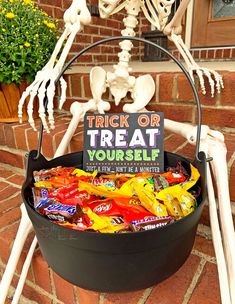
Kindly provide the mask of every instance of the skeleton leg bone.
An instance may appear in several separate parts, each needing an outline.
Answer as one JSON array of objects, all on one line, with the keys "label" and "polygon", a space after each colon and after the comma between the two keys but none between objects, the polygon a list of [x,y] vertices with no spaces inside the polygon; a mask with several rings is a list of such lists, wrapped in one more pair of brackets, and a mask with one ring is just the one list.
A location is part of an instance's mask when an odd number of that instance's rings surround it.
[{"label": "skeleton leg bone", "polygon": [[[220,221],[222,234],[221,233],[218,224],[219,223],[216,208],[213,188],[212,185],[210,172],[208,169],[208,188],[209,200],[210,216],[213,238],[213,242],[217,259],[221,296],[224,304],[230,303],[234,304],[235,288],[234,280],[235,276],[235,258],[234,254],[235,250],[235,237],[229,193],[226,158],[226,148],[223,140],[223,136],[220,132],[212,130],[207,126],[202,126],[201,139],[201,150],[205,152],[208,156],[213,158],[212,165],[216,180],[218,193]],[[195,144],[197,128],[190,125],[164,120],[165,128],[176,133],[181,135],[186,138],[191,144]],[[231,299],[228,300],[228,293],[227,289],[229,289]],[[224,259],[226,262],[226,270],[224,266]]]},{"label": "skeleton leg bone", "polygon": [[32,223],[31,222],[27,214],[26,207],[22,204],[20,207],[21,211],[21,219],[17,234],[14,242],[8,262],[4,273],[0,284],[0,304],[4,304],[13,277],[16,267],[18,261],[23,248],[25,242],[29,234],[33,229]]}]

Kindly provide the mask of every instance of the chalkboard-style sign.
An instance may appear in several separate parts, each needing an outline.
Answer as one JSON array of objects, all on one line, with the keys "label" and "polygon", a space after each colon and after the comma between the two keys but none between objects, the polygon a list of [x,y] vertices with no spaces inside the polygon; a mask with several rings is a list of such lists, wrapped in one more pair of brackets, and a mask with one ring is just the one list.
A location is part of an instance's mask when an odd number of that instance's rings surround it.
[{"label": "chalkboard-style sign", "polygon": [[163,142],[164,136],[163,132],[164,128],[164,117],[162,112],[150,112],[148,113],[133,113],[129,114],[125,113],[119,114],[86,114],[84,120],[84,139],[83,168],[87,171],[112,172],[127,173],[148,172],[155,173],[162,172],[164,168],[164,155]]}]

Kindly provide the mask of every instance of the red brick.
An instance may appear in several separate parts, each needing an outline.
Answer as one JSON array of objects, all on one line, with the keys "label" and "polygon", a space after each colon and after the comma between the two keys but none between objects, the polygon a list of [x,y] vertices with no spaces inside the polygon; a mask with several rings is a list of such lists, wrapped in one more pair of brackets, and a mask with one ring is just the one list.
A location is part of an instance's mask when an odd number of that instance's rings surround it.
[{"label": "red brick", "polygon": [[8,198],[13,195],[15,195],[19,193],[19,189],[10,185],[8,187],[3,189],[3,190],[0,191],[0,202],[3,201],[4,201]]},{"label": "red brick", "polygon": [[207,55],[209,59],[213,59],[212,58],[214,59],[215,54],[215,50],[208,50],[208,54],[207,52],[208,55]]},{"label": "red brick", "polygon": [[212,240],[209,240],[205,238],[200,236],[196,236],[194,245],[194,249],[195,249],[212,257],[215,257],[215,253],[213,244]]},{"label": "red brick", "polygon": [[218,278],[217,267],[215,264],[207,263],[206,264],[196,287],[189,302],[189,304],[216,304],[221,303]]},{"label": "red brick", "polygon": [[[1,260],[5,263],[7,263],[11,250],[11,245],[16,235],[19,225],[19,223],[14,223],[16,224],[12,225],[6,229],[2,232],[0,232],[0,249],[1,247],[0,254]],[[0,224],[0,228],[3,228],[2,224],[1,226]]]},{"label": "red brick", "polygon": [[225,143],[227,150],[227,161],[229,161],[235,150],[235,134],[228,134],[224,133]]},{"label": "red brick", "polygon": [[42,148],[42,153],[45,157],[52,158],[54,154],[55,150],[54,152],[53,145],[53,133],[57,132],[56,131],[52,131],[48,134],[49,133],[44,133],[43,137]]},{"label": "red brick", "polygon": [[80,97],[82,96],[81,85],[82,75],[80,74],[76,75],[71,75],[70,79],[71,79],[72,96],[76,97]]},{"label": "red brick", "polygon": [[203,108],[202,111],[202,123],[208,125],[213,128],[216,127],[223,127],[234,128],[235,118],[235,108],[234,110],[230,109],[210,108]]},{"label": "red brick", "polygon": [[[35,131],[31,128],[26,130],[26,136],[27,148],[28,146],[27,150],[29,151],[31,150],[35,150],[37,149],[38,141],[39,132],[37,131]],[[38,127],[37,130],[39,129]]]},{"label": "red brick", "polygon": [[7,187],[9,186],[9,184],[4,182],[0,182],[0,191],[1,191]]},{"label": "red brick", "polygon": [[200,223],[209,227],[210,227],[210,219],[209,212],[209,208],[206,204],[203,209],[202,214],[200,219]]},{"label": "red brick", "polygon": [[229,181],[230,195],[231,201],[235,201],[235,162],[234,160],[232,167],[231,166],[230,177]]},{"label": "red brick", "polygon": [[27,152],[28,148],[26,142],[26,138],[25,133],[26,135],[26,129],[30,129],[29,124],[24,124],[24,125],[16,127],[17,128],[14,128],[16,143],[16,148],[24,150],[26,150]]},{"label": "red brick", "polygon": [[223,58],[226,59],[230,58],[231,54],[231,49],[224,49],[224,51]]},{"label": "red brick", "polygon": [[86,290],[78,287],[79,288],[76,288],[79,304],[99,304],[99,302],[100,294],[96,292]]},{"label": "red brick", "polygon": [[25,179],[25,177],[21,175],[16,174],[12,176],[7,179],[7,181],[8,181],[17,185],[22,186],[23,183]]},{"label": "red brick", "polygon": [[181,74],[180,74],[178,75],[177,76],[177,86],[178,92],[177,97],[177,101],[193,101],[194,99],[192,89],[190,85],[188,80],[185,75]]},{"label": "red brick", "polygon": [[164,105],[157,103],[153,104],[152,102],[152,104],[147,106],[147,109],[150,111],[155,111],[164,112],[164,117],[168,119],[170,119],[181,122],[192,122],[193,118],[193,106],[179,106],[174,105],[170,106],[168,105]]},{"label": "red brick", "polygon": [[202,50],[201,53],[201,58],[206,59],[207,57],[207,50]]},{"label": "red brick", "polygon": [[60,277],[55,273],[53,273],[53,275],[56,291],[57,298],[63,302],[63,303],[70,304],[74,304],[75,301],[74,296],[74,289],[73,285],[69,283]]},{"label": "red brick", "polygon": [[174,152],[175,148],[176,149],[183,144],[186,140],[182,136],[174,134],[175,135],[173,135],[165,140],[164,143],[164,150],[167,151]]},{"label": "red brick", "polygon": [[5,145],[6,143],[5,133],[4,128],[4,124],[2,123],[0,123],[0,145]]},{"label": "red brick", "polygon": [[0,216],[3,213],[8,211],[16,207],[20,206],[20,205],[22,201],[21,195],[19,194],[14,197],[7,200],[4,200],[0,202]]},{"label": "red brick", "polygon": [[84,75],[82,78],[82,80],[85,92],[85,97],[87,98],[91,98],[92,96],[90,86],[89,76],[88,75]]},{"label": "red brick", "polygon": [[235,83],[235,72],[232,72],[224,74],[223,79],[224,85],[224,89],[222,90],[221,97],[221,104],[224,105],[234,106],[235,96],[235,89],[234,91]]},{"label": "red brick", "polygon": [[200,258],[191,254],[190,256],[182,267],[172,276],[166,280],[157,285],[152,292],[145,304],[156,304],[156,299],[159,299],[159,303],[164,304],[182,304],[183,302],[184,296],[194,276],[194,274],[200,262]]},{"label": "red brick", "polygon": [[193,160],[195,157],[195,146],[190,145],[192,144],[188,144],[182,148],[178,150],[177,149],[177,154],[181,155],[185,157]]},{"label": "red brick", "polygon": [[15,154],[7,151],[1,150],[0,151],[0,155],[1,163],[9,164],[9,165],[20,168],[24,168],[24,161],[22,156],[20,155]]},{"label": "red brick", "polygon": [[41,253],[39,249],[34,253],[33,257],[32,262],[33,271],[35,279],[35,283],[42,288],[48,292],[51,293],[52,289],[51,290],[51,285],[50,274],[47,262],[46,262]]},{"label": "red brick", "polygon": [[52,304],[53,302],[48,296],[42,293],[34,288],[30,287],[27,283],[24,285],[23,294],[22,292],[23,296],[31,300],[28,303],[35,301],[35,303]]},{"label": "red brick", "polygon": [[136,304],[140,300],[142,296],[144,291],[142,290],[140,291],[131,292],[123,293],[115,293],[117,294],[111,293],[107,294],[104,301],[104,304],[123,304],[121,303],[130,304]]},{"label": "red brick", "polygon": [[163,74],[160,74],[159,85],[159,101],[162,102],[172,102],[173,100],[173,89],[175,74],[171,73],[167,73]]},{"label": "red brick", "polygon": [[12,209],[4,213],[4,216],[1,216],[0,219],[0,226],[1,228],[6,227],[9,225],[14,223],[14,222],[18,221],[21,215],[20,208],[18,207],[14,209]]},{"label": "red brick", "polygon": [[11,125],[5,124],[4,129],[5,129],[5,133],[6,145],[11,148],[16,148],[16,144],[14,132],[13,130],[14,130]]},{"label": "red brick", "polygon": [[[199,89],[198,90],[199,99],[201,104],[204,105],[215,105],[217,101],[220,97],[215,86],[215,90],[214,97],[211,97],[211,88],[209,82],[206,77],[204,77],[204,81],[206,93],[205,96],[202,92],[200,84],[198,84]],[[199,82],[198,79],[197,82]]]},{"label": "red brick", "polygon": [[218,59],[222,59],[223,57],[223,50],[222,49],[219,49],[215,50],[215,58]]},{"label": "red brick", "polygon": [[232,49],[232,51],[231,58],[235,58],[235,49]]},{"label": "red brick", "polygon": [[70,145],[70,149],[72,153],[73,152],[82,151],[83,149],[83,136],[84,136],[83,132],[81,132],[77,134],[72,138]]},{"label": "red brick", "polygon": [[12,174],[13,176],[13,172],[5,169],[4,167],[0,167],[0,177],[5,178],[7,178],[11,176]]}]

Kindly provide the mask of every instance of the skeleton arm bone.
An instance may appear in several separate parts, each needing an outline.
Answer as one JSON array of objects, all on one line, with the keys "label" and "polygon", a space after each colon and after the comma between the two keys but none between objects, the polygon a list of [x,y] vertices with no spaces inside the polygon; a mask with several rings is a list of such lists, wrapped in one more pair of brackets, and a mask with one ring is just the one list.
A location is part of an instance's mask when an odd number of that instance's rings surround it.
[{"label": "skeleton arm bone", "polygon": [[182,19],[184,15],[189,3],[192,0],[182,0],[174,16],[170,22],[164,27],[163,32],[165,35],[169,36],[172,32],[176,34],[181,34],[182,30]]},{"label": "skeleton arm bone", "polygon": [[[216,84],[217,91],[219,94],[222,87],[223,89],[223,84],[222,77],[216,71],[209,69],[204,68],[199,66],[194,60],[191,54],[184,43],[180,35],[182,31],[182,19],[186,10],[190,0],[182,0],[180,5],[171,21],[167,24],[163,30],[163,33],[168,36],[169,39],[173,41],[179,51],[185,62],[189,71],[191,77],[193,80],[193,71],[195,71],[199,78],[199,81],[202,89],[202,93],[206,95],[205,85],[203,77],[204,75],[208,78],[211,89],[211,95],[213,98],[215,90],[214,88]],[[215,80],[212,79],[212,75],[213,76]]]}]

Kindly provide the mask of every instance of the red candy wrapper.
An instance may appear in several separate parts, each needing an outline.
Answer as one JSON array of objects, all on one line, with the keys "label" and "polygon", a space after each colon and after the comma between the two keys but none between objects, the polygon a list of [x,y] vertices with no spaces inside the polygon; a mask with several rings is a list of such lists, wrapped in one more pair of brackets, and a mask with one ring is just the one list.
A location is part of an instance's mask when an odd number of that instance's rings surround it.
[{"label": "red candy wrapper", "polygon": [[95,213],[100,216],[113,216],[122,215],[122,211],[121,210],[118,206],[113,199],[105,199],[107,200],[102,200],[96,201],[90,204],[89,203],[89,208]]}]

